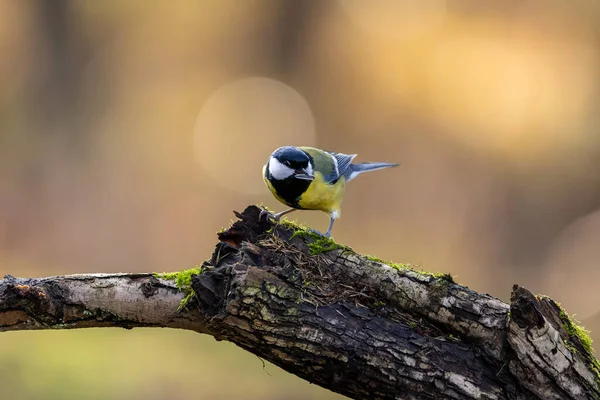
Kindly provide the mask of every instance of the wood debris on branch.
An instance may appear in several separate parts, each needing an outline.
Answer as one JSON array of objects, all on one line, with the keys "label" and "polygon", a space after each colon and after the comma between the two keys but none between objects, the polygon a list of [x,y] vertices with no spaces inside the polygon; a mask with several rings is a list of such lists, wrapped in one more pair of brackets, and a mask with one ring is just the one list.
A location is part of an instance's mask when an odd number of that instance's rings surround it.
[{"label": "wood debris on branch", "polygon": [[188,329],[229,341],[315,384],[356,399],[600,399],[599,365],[594,357],[588,335],[552,299],[535,296],[522,287],[514,285],[510,304],[455,283],[450,275],[426,273],[405,264],[393,264],[356,253],[351,249],[286,222],[275,225],[259,217],[260,208],[250,205],[229,229],[219,234],[219,241],[211,258],[198,268],[178,273],[160,274],[90,274],[27,279],[7,276],[0,283],[0,331],[35,329],[64,329],[94,327],[166,327]]}]

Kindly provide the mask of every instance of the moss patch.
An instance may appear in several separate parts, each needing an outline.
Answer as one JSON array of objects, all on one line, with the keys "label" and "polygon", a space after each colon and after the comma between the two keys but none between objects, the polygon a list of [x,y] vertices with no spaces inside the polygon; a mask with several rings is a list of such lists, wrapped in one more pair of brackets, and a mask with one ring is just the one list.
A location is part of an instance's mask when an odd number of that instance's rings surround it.
[{"label": "moss patch", "polygon": [[204,272],[205,268],[201,266],[195,266],[197,267],[177,272],[157,273],[153,274],[158,278],[175,282],[175,284],[179,291],[183,292],[186,296],[181,300],[178,310],[181,310],[185,308],[190,300],[194,297],[194,293],[191,285],[193,276],[198,275]]},{"label": "moss patch", "polygon": [[314,232],[304,225],[297,222],[293,222],[286,220],[282,220],[278,223],[284,228],[293,232],[290,238],[300,237],[309,240],[306,244],[311,255],[320,255],[320,254],[339,249],[349,251],[353,251],[350,247],[336,243],[333,239],[322,236]]},{"label": "moss patch", "polygon": [[419,273],[423,275],[431,276],[437,279],[450,283],[455,283],[454,279],[452,275],[448,273],[432,273],[421,269],[417,269],[414,265],[405,263],[399,263],[389,262],[376,257],[369,255],[365,256],[368,260],[388,265],[400,271],[404,271],[409,270]]},{"label": "moss patch", "polygon": [[597,387],[600,387],[600,364],[595,357],[592,345],[592,340],[587,329],[579,325],[578,321],[564,310],[561,305],[545,295],[535,295],[536,299],[541,302],[543,301],[553,307],[553,313],[558,307],[558,313],[559,321],[553,320],[560,323],[567,334],[568,338],[562,340],[565,347],[574,354],[579,354],[583,359],[591,370],[596,376],[595,382]]},{"label": "moss patch", "polygon": [[277,224],[295,232],[299,231],[303,231],[309,233],[311,233],[309,228],[305,225],[301,223],[296,220],[292,221],[285,219],[281,219]]},{"label": "moss patch", "polygon": [[375,310],[377,314],[398,321],[402,321],[423,335],[438,337],[445,335],[437,327],[420,318],[416,318],[408,313],[404,313],[389,303],[388,299],[382,296],[380,288],[366,281],[353,284],[339,284],[345,280],[339,276],[347,274],[343,268],[329,268],[332,263],[367,263],[367,260],[385,264],[402,271],[412,271],[427,277],[427,281],[433,286],[441,288],[440,292],[447,289],[448,284],[453,278],[447,274],[433,274],[426,272],[421,272],[410,264],[390,263],[375,257],[368,257],[354,252],[352,248],[338,243],[334,240],[320,235],[303,225],[283,218],[276,223],[270,224],[271,228],[258,237],[256,245],[265,250],[263,264],[288,277],[301,294],[299,301],[311,303],[316,307],[344,302],[349,302],[360,308]]},{"label": "moss patch", "polygon": [[309,230],[305,230],[297,229],[290,238],[299,237],[310,239],[310,240],[307,244],[307,246],[311,255],[319,255],[323,253],[339,249],[349,251],[353,250],[350,247],[336,243],[333,239],[322,236]]},{"label": "moss patch", "polygon": [[[367,255],[364,257],[371,261],[388,265],[389,266],[400,271],[404,271],[409,270],[419,272],[423,272],[421,271],[416,269],[412,264],[404,263],[396,263],[383,260],[377,257],[371,256],[372,255]],[[430,273],[425,273],[428,274]]]},{"label": "moss patch", "polygon": [[[310,255],[320,255],[335,250],[340,250],[354,252],[351,247],[337,243],[331,238],[324,237],[314,232],[309,228],[302,224],[296,221],[282,220],[277,223],[287,230],[294,232],[290,238],[299,237],[307,239],[307,245]],[[388,265],[400,271],[410,270],[424,275],[431,276],[442,281],[449,283],[455,283],[453,276],[448,273],[433,273],[419,269],[410,264],[389,262],[373,256],[367,255],[365,257],[369,260]]]},{"label": "moss patch", "polygon": [[578,325],[578,321],[576,321],[573,317],[568,315],[566,311],[561,307],[559,315],[565,330],[571,339],[576,337],[579,341],[585,350],[591,354],[593,354],[594,350],[592,346],[592,340],[589,334],[590,332],[582,326]]}]

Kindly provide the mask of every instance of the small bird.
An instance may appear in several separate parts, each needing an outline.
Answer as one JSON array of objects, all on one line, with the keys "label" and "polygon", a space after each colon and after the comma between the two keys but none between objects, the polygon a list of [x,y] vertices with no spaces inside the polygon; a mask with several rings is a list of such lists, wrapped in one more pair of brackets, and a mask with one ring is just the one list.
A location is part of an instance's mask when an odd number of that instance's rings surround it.
[{"label": "small bird", "polygon": [[320,210],[329,214],[330,218],[329,226],[325,234],[315,231],[314,232],[326,237],[330,237],[333,224],[341,215],[341,204],[347,183],[363,172],[371,171],[398,166],[396,163],[368,162],[352,164],[356,154],[351,155],[326,151],[311,147],[300,147],[284,146],[275,150],[263,168],[263,178],[268,188],[277,199],[291,208],[276,214],[271,214],[266,211],[261,212],[261,216],[267,214],[277,221],[283,216],[296,210]]}]

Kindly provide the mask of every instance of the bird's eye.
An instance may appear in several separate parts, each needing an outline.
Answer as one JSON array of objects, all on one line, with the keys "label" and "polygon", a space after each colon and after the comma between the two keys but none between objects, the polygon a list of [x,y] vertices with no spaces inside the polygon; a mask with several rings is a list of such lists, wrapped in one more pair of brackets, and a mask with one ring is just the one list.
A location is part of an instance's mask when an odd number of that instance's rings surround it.
[{"label": "bird's eye", "polygon": [[292,164],[288,161],[284,161],[284,165],[288,166],[289,168],[291,165]]}]

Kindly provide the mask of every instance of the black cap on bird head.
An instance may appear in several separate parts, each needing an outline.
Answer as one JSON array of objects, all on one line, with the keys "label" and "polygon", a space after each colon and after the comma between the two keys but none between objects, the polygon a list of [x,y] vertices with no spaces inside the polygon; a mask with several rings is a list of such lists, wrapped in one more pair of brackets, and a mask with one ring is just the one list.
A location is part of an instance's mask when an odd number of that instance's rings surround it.
[{"label": "black cap on bird head", "polygon": [[286,179],[292,177],[303,180],[314,180],[313,169],[311,158],[306,152],[296,147],[287,146],[279,148],[273,152],[269,161],[269,170],[275,179]]}]

